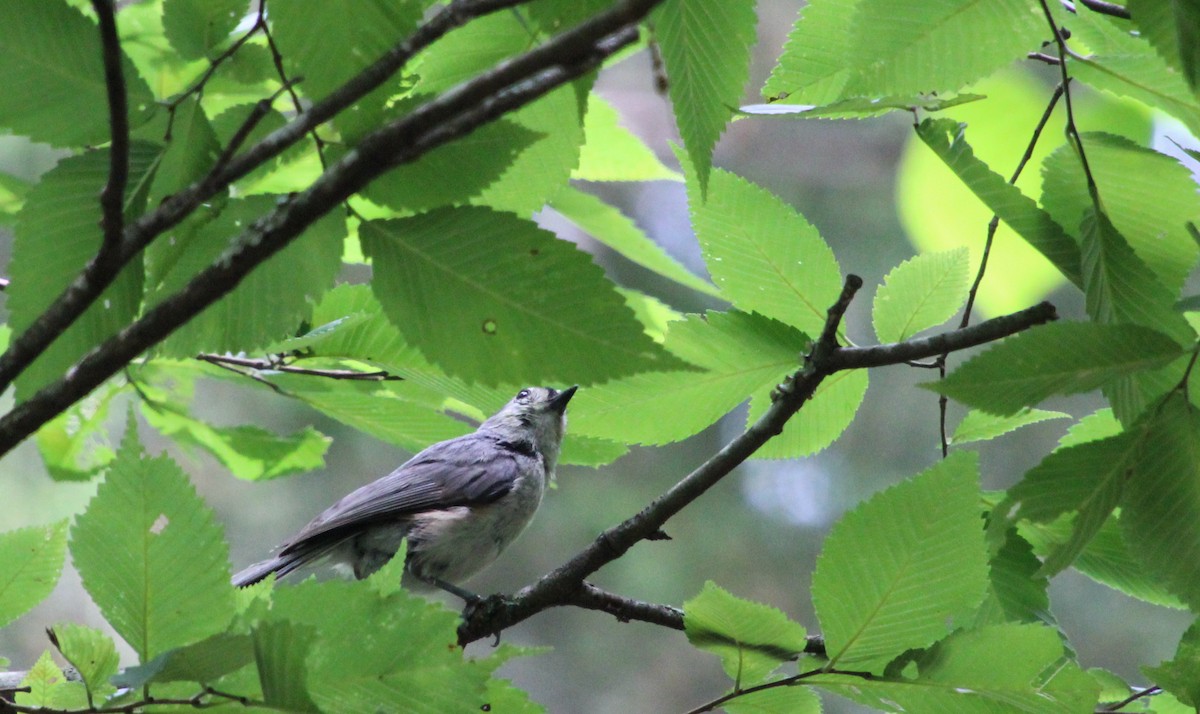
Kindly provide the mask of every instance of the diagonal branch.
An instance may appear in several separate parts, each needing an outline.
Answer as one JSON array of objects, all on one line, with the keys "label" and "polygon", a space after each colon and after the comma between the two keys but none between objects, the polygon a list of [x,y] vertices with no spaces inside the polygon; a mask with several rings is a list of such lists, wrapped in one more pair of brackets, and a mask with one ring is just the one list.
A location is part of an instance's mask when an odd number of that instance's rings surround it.
[{"label": "diagonal branch", "polygon": [[[731,472],[771,438],[780,433],[788,420],[799,411],[827,376],[842,370],[901,364],[991,342],[1057,318],[1054,307],[1048,303],[972,326],[930,337],[874,347],[839,347],[836,341],[837,328],[852,297],[862,283],[860,278],[850,275],[839,298],[828,314],[825,328],[801,369],[775,390],[772,404],[759,420],[636,515],[604,531],[598,538],[567,562],[511,596],[495,595],[465,609],[458,632],[459,643],[463,645],[499,632],[550,607],[577,603],[581,599],[594,609],[604,609],[605,599],[587,591],[584,579],[622,555],[639,542],[651,538],[671,518]],[[648,615],[646,621],[657,622]]]},{"label": "diagonal branch", "polygon": [[0,357],[0,392],[6,390],[17,376],[90,306],[113,281],[122,268],[157,237],[182,221],[206,201],[257,167],[277,156],[321,124],[329,120],[384,83],[417,54],[450,31],[478,17],[521,4],[529,0],[453,0],[405,40],[310,109],[228,162],[218,164],[206,177],[168,198],[155,210],[125,227],[122,239],[109,256],[93,258],[55,300],[26,330],[13,338],[8,348]]},{"label": "diagonal branch", "polygon": [[491,70],[448,91],[364,138],[361,142],[320,176],[307,190],[287,200],[241,235],[232,249],[195,276],[187,285],[148,311],[142,317],[84,356],[70,371],[0,419],[0,456],[6,453],[63,409],[80,399],[131,360],[230,291],[257,266],[286,246],[312,223],[388,169],[417,159],[426,153],[540,97],[551,90],[597,68],[605,59],[638,38],[637,24],[660,0],[627,0],[616,7]]},{"label": "diagonal branch", "polygon": [[107,264],[110,256],[114,257],[124,229],[124,203],[129,171],[130,135],[126,86],[122,66],[122,54],[116,26],[114,0],[92,0],[92,5],[97,15],[102,47],[102,54],[109,111],[110,137],[110,166],[107,182],[101,193],[103,241],[96,262]]}]

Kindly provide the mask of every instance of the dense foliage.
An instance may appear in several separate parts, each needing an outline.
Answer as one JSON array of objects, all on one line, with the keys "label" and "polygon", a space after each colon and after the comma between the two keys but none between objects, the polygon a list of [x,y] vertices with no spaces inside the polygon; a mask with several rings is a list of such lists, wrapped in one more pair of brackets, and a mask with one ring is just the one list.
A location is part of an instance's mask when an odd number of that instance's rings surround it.
[{"label": "dense foliage", "polygon": [[[153,711],[202,707],[296,711],[540,711],[541,707],[493,671],[522,650],[505,644],[483,659],[464,658],[459,647],[558,604],[579,605],[686,631],[687,643],[720,656],[732,690],[698,710],[818,712],[818,688],[883,711],[988,712],[1195,711],[1200,705],[1200,628],[1185,632],[1175,659],[1144,670],[1156,687],[1146,690],[1080,666],[1049,609],[1048,579],[1068,567],[1145,601],[1200,613],[1200,415],[1193,385],[1200,297],[1184,294],[1200,253],[1196,151],[1178,161],[1151,142],[1150,111],[1180,143],[1200,131],[1200,5],[1194,0],[1076,0],[810,0],[755,105],[741,106],[757,24],[752,0],[143,0],[5,0],[0,3],[0,129],[59,149],[57,164],[32,183],[0,173],[0,219],[13,234],[0,384],[16,401],[0,419],[0,454],[32,437],[56,481],[102,479],[93,501],[71,521],[0,533],[0,626],[26,613],[54,588],[68,551],[90,596],[139,660],[122,667],[109,635],[79,624],[54,624],[47,652],[18,684],[0,682],[0,710]],[[370,579],[232,589],[223,531],[176,463],[144,452],[136,424],[212,454],[238,479],[271,479],[320,467],[329,439],[311,428],[282,436],[256,425],[214,426],[193,413],[200,380],[224,380],[269,398],[295,400],[374,437],[411,449],[464,433],[526,384],[579,384],[563,461],[602,466],[637,446],[683,441],[749,400],[747,432],[643,513],[615,527],[562,572],[462,616],[401,590],[399,559]],[[864,501],[828,535],[811,587],[819,633],[711,583],[677,609],[598,591],[582,579],[646,537],[746,458],[802,458],[829,447],[854,419],[874,366],[935,366],[925,387],[972,408],[943,444],[943,462]],[[847,345],[841,319],[858,286],[814,227],[782,198],[712,163],[713,148],[731,121],[862,120],[910,112],[927,174],[905,177],[899,201],[921,253],[895,268],[876,292],[871,316],[880,347]],[[1051,396],[1100,391],[1110,406],[1077,421],[1059,446],[1007,493],[982,492],[974,444],[1061,414],[1035,408]],[[599,71],[640,51],[671,100],[681,139],[677,172],[619,123],[616,108],[592,90]],[[711,282],[691,273],[585,182],[681,181]],[[533,221],[548,210],[647,270],[728,307],[686,316],[639,290],[616,285],[587,253]],[[996,78],[1016,64],[1034,65],[1049,79],[1017,102]],[[1064,282],[1080,293],[1087,315],[1057,321],[1040,297]],[[131,404],[124,435],[108,433],[114,405]],[[989,342],[995,345],[948,370],[947,354]],[[346,266],[367,263],[370,281],[346,281]],[[974,325],[976,310],[1012,314]],[[1008,180],[987,163],[1023,167]],[[52,653],[78,671],[66,679]]]}]

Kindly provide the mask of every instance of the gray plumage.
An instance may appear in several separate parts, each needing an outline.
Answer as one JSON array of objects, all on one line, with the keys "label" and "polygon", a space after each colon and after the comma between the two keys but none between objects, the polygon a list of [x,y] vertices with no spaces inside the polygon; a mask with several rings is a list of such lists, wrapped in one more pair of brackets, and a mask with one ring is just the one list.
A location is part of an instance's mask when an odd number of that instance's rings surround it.
[{"label": "gray plumage", "polygon": [[487,566],[525,529],[541,501],[547,481],[552,479],[566,425],[565,409],[577,387],[561,390],[532,387],[521,390],[512,400],[473,433],[429,446],[385,477],[357,489],[323,512],[279,548],[276,555],[236,573],[232,582],[239,587],[256,583],[274,572],[280,577],[320,560],[349,565],[357,578],[364,578],[382,567],[397,551],[402,540],[408,538],[407,570],[419,579],[464,596],[470,594],[453,586]]}]

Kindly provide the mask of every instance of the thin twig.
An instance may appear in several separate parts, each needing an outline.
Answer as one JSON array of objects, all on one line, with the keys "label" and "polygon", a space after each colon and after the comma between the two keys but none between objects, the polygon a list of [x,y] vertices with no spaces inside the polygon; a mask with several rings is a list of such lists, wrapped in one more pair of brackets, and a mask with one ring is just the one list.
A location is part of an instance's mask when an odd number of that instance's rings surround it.
[{"label": "thin twig", "polygon": [[1124,6],[1102,0],[1077,0],[1080,4],[1097,13],[1128,20],[1131,19],[1131,12]]},{"label": "thin twig", "polygon": [[667,521],[706,492],[784,428],[788,420],[799,411],[826,377],[840,370],[899,364],[994,341],[1057,317],[1053,306],[1047,303],[959,330],[901,343],[871,347],[838,347],[835,339],[840,319],[861,281],[855,276],[849,276],[839,299],[830,310],[824,331],[802,368],[775,391],[771,406],[756,422],[639,513],[608,529],[570,560],[512,596],[494,595],[466,608],[457,634],[462,645],[496,634],[548,608],[566,604],[576,597],[584,579],[662,529]]},{"label": "thin twig", "polygon": [[1124,699],[1099,709],[1095,710],[1096,714],[1109,714],[1118,711],[1129,704],[1142,698],[1153,696],[1163,691],[1160,686],[1151,686],[1144,689],[1134,692]]},{"label": "thin twig", "polygon": [[1054,19],[1046,0],[1039,0],[1046,20],[1051,30],[1058,51],[1059,67],[1065,102],[1067,134],[1079,157],[1085,176],[1089,195],[1098,214],[1102,209],[1098,189],[1088,161],[1082,140],[1075,120],[1070,87],[1070,78],[1065,60],[1071,53],[1067,47],[1061,31]]},{"label": "thin twig", "polygon": [[122,54],[115,19],[114,0],[92,0],[92,5],[96,13],[101,40],[110,129],[109,170],[107,181],[101,193],[103,240],[98,258],[102,263],[100,256],[115,255],[124,230],[124,201],[129,172],[130,144],[127,91],[122,66]]},{"label": "thin twig", "polygon": [[[969,325],[978,291],[986,272],[992,247],[999,223],[999,214],[993,214],[988,225],[981,261],[974,280],[969,290],[962,317],[959,324],[960,329]],[[1059,84],[1054,91],[1026,146],[1025,150],[1008,182],[1014,186],[1031,158],[1042,133],[1064,91],[1064,85]],[[940,443],[943,459],[948,456],[949,441],[947,431],[948,397],[943,394],[938,397]],[[935,362],[941,380],[946,377],[946,366],[948,354],[941,354]]]},{"label": "thin twig", "polygon": [[[294,88],[295,80],[289,78],[285,69],[283,56],[268,25],[263,21],[266,11],[267,0],[260,0],[259,19],[262,29],[276,73],[284,89],[290,97],[294,109],[297,115],[302,114],[304,110],[303,103]],[[328,169],[328,165],[325,153],[326,143],[320,136],[315,125],[308,133],[313,140],[322,170]]]},{"label": "thin twig", "polygon": [[687,714],[700,714],[711,711],[736,698],[758,692],[781,687],[797,686],[802,684],[804,680],[823,675],[839,675],[850,676],[866,680],[872,679],[874,675],[869,672],[836,670],[830,670],[821,668],[807,671],[788,677],[745,688],[736,688],[731,692],[690,710]]},{"label": "thin twig", "polygon": [[219,366],[237,366],[257,370],[282,372],[340,380],[357,381],[402,381],[403,377],[381,370],[366,372],[344,369],[321,369],[300,367],[287,363],[281,359],[253,359],[224,355],[203,353],[197,355],[195,359]]}]

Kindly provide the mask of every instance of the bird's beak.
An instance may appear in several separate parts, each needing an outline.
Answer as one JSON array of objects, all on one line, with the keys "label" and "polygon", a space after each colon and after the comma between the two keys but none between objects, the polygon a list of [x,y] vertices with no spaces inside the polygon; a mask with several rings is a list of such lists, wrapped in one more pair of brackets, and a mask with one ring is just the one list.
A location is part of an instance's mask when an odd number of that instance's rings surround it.
[{"label": "bird's beak", "polygon": [[560,392],[550,400],[549,404],[552,409],[560,414],[564,413],[567,405],[577,390],[579,385],[575,385]]}]

